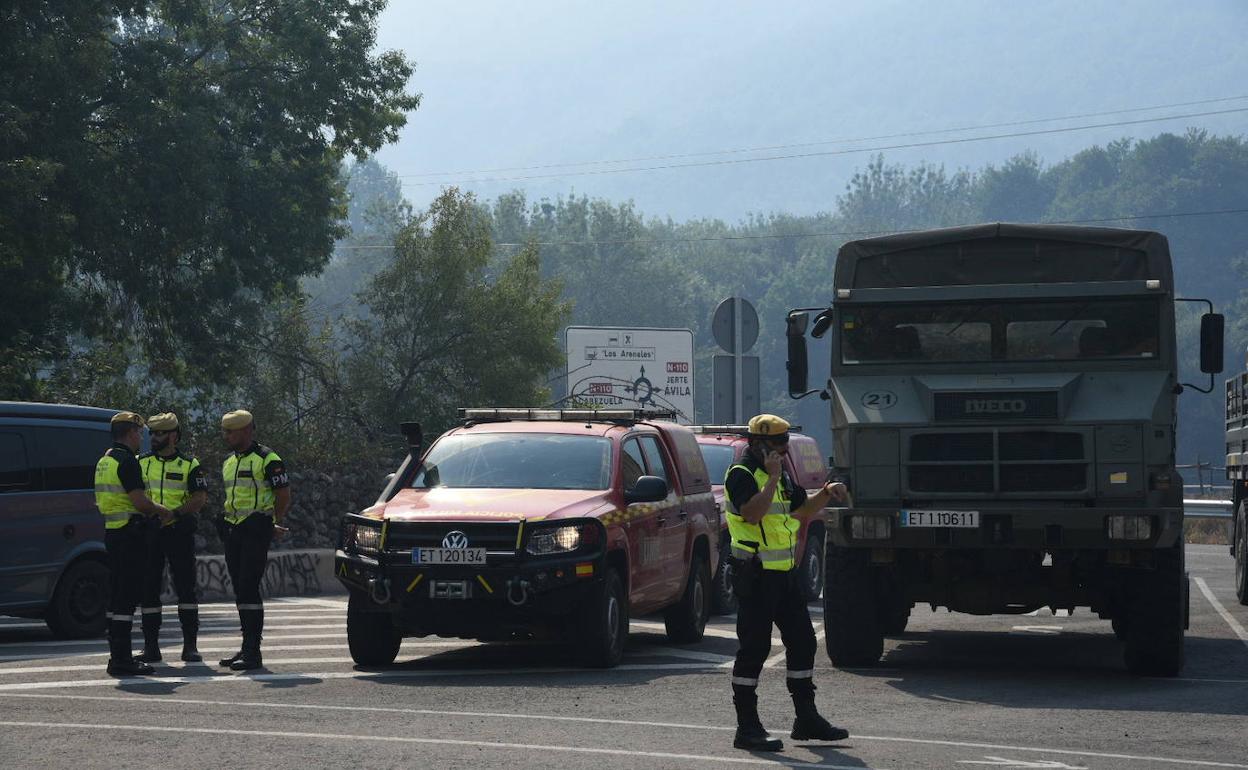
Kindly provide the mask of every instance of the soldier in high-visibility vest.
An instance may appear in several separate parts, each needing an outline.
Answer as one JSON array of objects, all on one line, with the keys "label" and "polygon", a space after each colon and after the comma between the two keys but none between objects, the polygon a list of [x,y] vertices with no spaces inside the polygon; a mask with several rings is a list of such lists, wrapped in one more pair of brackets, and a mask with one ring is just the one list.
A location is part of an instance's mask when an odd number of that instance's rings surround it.
[{"label": "soldier in high-visibility vest", "polygon": [[739,464],[730,467],[725,476],[725,499],[734,571],[734,588],[738,598],[737,631],[739,646],[732,673],[733,699],[738,721],[734,747],[759,751],[781,751],[784,743],[770,736],[763,727],[757,709],[757,687],[760,673],[770,652],[773,623],[779,629],[785,647],[787,670],[786,682],[795,706],[796,717],[791,734],[792,739],[835,741],[849,737],[846,730],[830,725],[815,708],[813,673],[817,643],[797,569],[796,550],[799,516],[813,515],[827,506],[830,499],[845,500],[844,484],[828,483],[812,496],[794,484],[783,468],[783,459],[788,450],[790,423],[774,415],[760,414],[749,421],[749,448]]},{"label": "soldier in high-visibility vest", "polygon": [[143,569],[145,550],[145,518],[168,519],[171,513],[166,507],[149,499],[145,493],[141,468],[136,456],[142,442],[143,417],[133,412],[123,411],[111,418],[112,445],[97,462],[94,480],[96,506],[104,518],[106,555],[110,572],[110,604],[108,614],[108,635],[110,654],[107,670],[110,675],[118,676],[153,673],[153,667],[132,657],[131,634],[134,611],[140,600],[143,587]]},{"label": "soldier in high-visibility vest", "polygon": [[182,661],[199,662],[203,660],[197,650],[198,614],[194,536],[197,526],[196,515],[206,502],[207,480],[200,462],[177,448],[182,434],[176,413],[164,413],[151,416],[147,422],[151,437],[151,452],[138,457],[148,497],[170,509],[173,517],[156,525],[149,524],[142,612],[144,650],[138,659],[147,662],[161,661],[159,641],[163,607],[160,598],[166,561],[169,566],[178,603],[178,615],[183,637]]},{"label": "soldier in high-visibility vest", "polygon": [[225,440],[232,452],[223,463],[223,480],[226,496],[222,525],[226,564],[233,584],[243,639],[240,651],[220,661],[220,665],[236,670],[250,670],[263,666],[260,650],[264,616],[260,586],[267,563],[270,542],[286,532],[283,522],[292,502],[288,476],[282,459],[269,448],[254,441],[255,423],[250,411],[238,410],[223,415],[222,426]]}]

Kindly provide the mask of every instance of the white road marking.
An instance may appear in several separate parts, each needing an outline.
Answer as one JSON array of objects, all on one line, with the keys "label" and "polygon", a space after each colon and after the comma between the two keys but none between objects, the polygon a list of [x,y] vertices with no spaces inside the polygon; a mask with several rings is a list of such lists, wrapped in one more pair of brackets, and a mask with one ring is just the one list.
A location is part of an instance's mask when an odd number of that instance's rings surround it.
[{"label": "white road marking", "polygon": [[[102,639],[86,640],[53,640],[5,643],[0,645],[0,649],[27,648],[39,649],[46,647],[101,647],[107,643]],[[270,634],[266,632],[263,637],[266,640],[321,639],[346,638],[346,632],[314,634]],[[224,642],[241,638],[238,633],[227,635],[219,634],[199,637],[199,642]],[[162,633],[161,638],[180,642],[181,638],[180,632],[173,628],[168,634]],[[135,633],[134,638],[141,638]]]},{"label": "white road marking", "polygon": [[[586,674],[597,675],[602,673],[596,669],[543,667],[537,668],[494,669],[433,669],[416,671],[408,670],[309,672],[242,674],[234,676],[182,676],[134,677],[82,680],[65,680],[0,684],[0,692],[6,692],[45,689],[130,686],[235,682],[297,681],[312,682],[329,679],[356,679],[365,680],[388,679],[461,677],[486,675],[505,676],[517,675]],[[703,671],[715,669],[711,663],[685,663],[626,664],[615,667],[613,671]]]},{"label": "white road marking", "polygon": [[[119,695],[41,694],[32,693],[0,692],[0,698],[12,698],[140,703],[160,709],[168,704],[199,705],[219,707],[342,712],[406,714],[426,716],[524,720],[535,720],[545,722],[565,722],[611,726],[650,727],[681,730],[732,732],[736,727],[729,726],[645,721],[622,719],[496,712],[452,711],[393,707],[216,700],[180,698],[163,696]],[[1147,756],[1073,749],[1060,749],[886,736],[852,734],[851,739],[858,741],[870,741],[991,750],[1139,761],[1200,767],[1231,768],[1235,770],[1248,770],[1248,764],[1157,756]],[[801,767],[818,767],[804,763]]]},{"label": "white road marking", "polygon": [[1195,577],[1195,582],[1207,600],[1244,644],[1248,646],[1248,632],[1226,609],[1214,595],[1203,578]]},{"label": "white road marking", "polygon": [[1056,761],[1046,760],[1020,760],[986,755],[984,760],[960,760],[959,764],[985,765],[1002,767],[1048,769],[1057,770],[1088,770],[1083,766],[1075,766]]},{"label": "white road marking", "polygon": [[701,661],[718,664],[726,663],[730,664],[734,660],[734,656],[714,653],[693,649],[687,649],[662,646],[644,645],[646,646],[635,645],[630,648],[630,652],[635,656],[639,653],[646,655],[674,657]]},{"label": "white road marking", "polygon": [[[65,653],[54,655],[20,655],[0,656],[0,662],[11,662],[92,658],[107,658],[111,653],[105,652]],[[471,649],[486,644],[468,640],[448,640],[442,641],[404,641],[400,650],[411,648],[454,648]],[[343,643],[331,644],[279,645],[264,644],[262,650],[265,654],[276,651],[320,650],[341,650],[346,647]],[[239,644],[222,647],[199,647],[198,651],[203,654],[232,653],[238,650]],[[166,661],[172,661],[177,655],[176,648],[170,650],[170,654]],[[505,644],[495,642],[489,646],[501,646]],[[0,672],[8,670],[0,667]]]},{"label": "white road marking", "polygon": [[[255,737],[393,743],[466,747],[505,750],[525,750],[543,753],[561,753],[654,758],[666,760],[699,761],[720,764],[734,764],[778,766],[775,760],[745,756],[723,756],[553,745],[398,736],[247,730],[220,728],[201,728],[140,725],[3,721],[0,726],[13,727],[44,728],[58,730],[142,731],[146,732]],[[864,770],[862,765],[839,765],[820,763],[802,763],[800,767],[824,770]]]},{"label": "white road marking", "polygon": [[1012,626],[1011,633],[1039,634],[1044,635],[1056,635],[1061,633],[1063,627],[1056,625],[1029,625],[1025,626]]}]

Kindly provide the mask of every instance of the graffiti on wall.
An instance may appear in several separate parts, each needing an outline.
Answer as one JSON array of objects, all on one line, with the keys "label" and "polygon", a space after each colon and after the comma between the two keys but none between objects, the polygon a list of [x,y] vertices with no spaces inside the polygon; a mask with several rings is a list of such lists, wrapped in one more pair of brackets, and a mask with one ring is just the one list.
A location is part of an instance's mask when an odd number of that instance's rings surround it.
[{"label": "graffiti on wall", "polygon": [[[261,588],[262,596],[319,596],[323,591],[320,572],[326,559],[332,560],[331,553],[314,551],[278,551],[270,553]],[[223,555],[196,557],[197,587],[200,601],[220,601],[233,599],[233,587]],[[165,569],[161,602],[174,603],[176,599],[169,570]]]}]

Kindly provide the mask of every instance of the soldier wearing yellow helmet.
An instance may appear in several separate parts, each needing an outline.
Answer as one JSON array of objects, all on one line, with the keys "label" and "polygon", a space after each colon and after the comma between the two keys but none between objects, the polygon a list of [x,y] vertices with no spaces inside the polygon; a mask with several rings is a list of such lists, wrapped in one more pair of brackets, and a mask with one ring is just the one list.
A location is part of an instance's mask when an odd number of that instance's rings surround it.
[{"label": "soldier wearing yellow helmet", "polygon": [[756,684],[770,650],[773,623],[779,629],[786,648],[787,685],[795,705],[796,717],[791,735],[794,740],[843,740],[849,733],[828,723],[815,709],[813,673],[817,642],[802,589],[799,583],[795,554],[800,517],[811,515],[826,507],[830,499],[845,500],[845,485],[830,482],[812,496],[793,482],[784,471],[783,458],[788,450],[790,424],[776,415],[760,414],[748,422],[749,448],[740,463],[729,468],[725,480],[725,503],[734,567],[734,588],[738,598],[737,631],[739,646],[732,674],[733,699],[738,721],[734,747],[759,751],[781,751],[783,742],[770,736],[761,723],[757,708]]},{"label": "soldier wearing yellow helmet", "polygon": [[240,651],[220,661],[220,665],[236,670],[249,670],[262,667],[260,648],[264,617],[260,586],[267,564],[268,549],[272,540],[287,531],[282,524],[291,504],[289,481],[283,461],[273,450],[255,441],[255,424],[252,414],[244,409],[227,413],[222,419],[223,436],[232,453],[224,460],[223,475],[226,496],[222,524],[226,563],[233,584],[243,639]]},{"label": "soldier wearing yellow helmet", "polygon": [[149,528],[142,611],[144,650],[139,659],[146,662],[161,661],[159,638],[163,609],[160,596],[163,586],[164,567],[168,562],[178,603],[178,615],[183,636],[182,661],[199,663],[202,659],[197,650],[198,611],[194,549],[194,536],[197,526],[196,515],[206,502],[207,480],[200,462],[177,448],[181,438],[180,423],[175,413],[164,413],[151,416],[147,422],[151,435],[151,452],[138,457],[148,495],[151,499],[171,509],[172,518]]},{"label": "soldier wearing yellow helmet", "polygon": [[131,644],[133,613],[141,598],[145,549],[145,518],[170,518],[170,510],[146,497],[140,464],[135,456],[142,444],[143,417],[133,412],[123,410],[111,418],[112,445],[97,462],[94,479],[96,505],[104,519],[106,552],[110,574],[110,601],[108,615],[108,636],[110,652],[107,670],[113,676],[153,673],[152,666],[133,658]]}]

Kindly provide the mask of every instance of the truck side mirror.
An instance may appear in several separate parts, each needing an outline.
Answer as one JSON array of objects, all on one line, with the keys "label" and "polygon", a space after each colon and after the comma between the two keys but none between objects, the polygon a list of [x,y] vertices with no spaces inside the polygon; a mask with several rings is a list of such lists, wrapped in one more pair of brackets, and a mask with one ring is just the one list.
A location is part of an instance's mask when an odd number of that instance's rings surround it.
[{"label": "truck side mirror", "polygon": [[1215,313],[1205,313],[1201,318],[1200,345],[1200,365],[1202,373],[1219,374],[1224,370],[1224,315]]},{"label": "truck side mirror", "polygon": [[657,502],[665,500],[669,493],[668,483],[659,476],[641,476],[630,489],[624,491],[625,504]]},{"label": "truck side mirror", "polygon": [[788,390],[791,398],[800,398],[807,393],[808,369],[807,349],[805,335],[809,317],[806,312],[791,312],[786,319],[786,335],[788,347],[788,360],[786,365],[788,373]]}]

